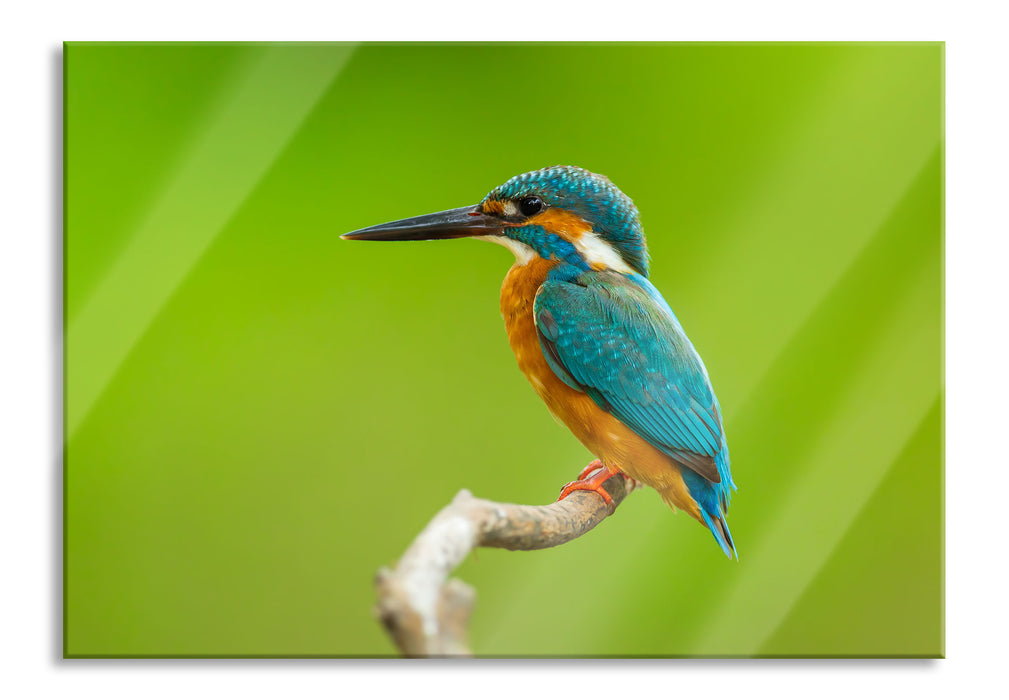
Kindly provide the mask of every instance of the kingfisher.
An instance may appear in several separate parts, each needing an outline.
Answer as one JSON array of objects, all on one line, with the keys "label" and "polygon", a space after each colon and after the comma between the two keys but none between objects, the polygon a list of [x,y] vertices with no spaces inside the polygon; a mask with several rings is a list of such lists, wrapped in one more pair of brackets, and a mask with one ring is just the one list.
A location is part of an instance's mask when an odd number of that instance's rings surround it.
[{"label": "kingfisher", "polygon": [[720,408],[705,366],[668,303],[649,279],[649,256],[639,213],[633,202],[606,177],[575,166],[555,166],[517,175],[494,189],[475,205],[389,222],[342,235],[345,240],[410,241],[471,237],[504,245],[516,258],[503,282],[500,303],[509,342],[523,373],[551,412],[597,458],[561,491],[560,500],[578,490],[595,491],[612,508],[612,499],[602,485],[616,473],[655,489],[673,510],[683,510],[709,529],[727,557],[738,556],[725,517],[735,485],[730,474],[729,453]]}]

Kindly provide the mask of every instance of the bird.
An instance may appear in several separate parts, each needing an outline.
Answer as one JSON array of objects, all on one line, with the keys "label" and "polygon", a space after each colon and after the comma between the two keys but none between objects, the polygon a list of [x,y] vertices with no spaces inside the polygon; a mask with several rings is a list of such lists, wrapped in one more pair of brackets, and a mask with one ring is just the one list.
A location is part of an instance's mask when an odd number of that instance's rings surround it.
[{"label": "bird", "polygon": [[649,279],[649,254],[639,212],[633,201],[604,176],[573,166],[558,165],[516,175],[489,192],[478,204],[367,227],[340,236],[347,240],[404,241],[474,238],[504,245],[516,257],[502,284],[500,303],[508,338],[519,367],[552,414],[596,457],[561,493],[559,501],[578,490],[595,491],[612,508],[612,498],[602,485],[617,473],[656,490],[673,511],[682,510],[707,527],[726,556],[739,558],[725,518],[735,486],[731,476],[729,454],[720,408],[705,365],[667,302]]}]

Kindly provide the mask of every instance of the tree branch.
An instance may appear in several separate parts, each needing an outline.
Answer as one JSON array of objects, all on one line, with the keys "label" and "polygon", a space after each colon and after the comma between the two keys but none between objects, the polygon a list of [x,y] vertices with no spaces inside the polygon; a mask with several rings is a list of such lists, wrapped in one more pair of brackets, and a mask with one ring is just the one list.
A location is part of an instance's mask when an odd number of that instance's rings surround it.
[{"label": "tree branch", "polygon": [[407,656],[468,656],[467,628],[476,592],[462,581],[447,578],[474,548],[481,546],[517,550],[537,550],[561,545],[587,533],[613,512],[634,487],[635,483],[618,473],[606,481],[604,486],[614,501],[611,509],[596,492],[576,491],[564,500],[545,506],[530,506],[499,503],[476,498],[467,490],[461,490],[449,505],[442,509],[417,537],[393,569],[384,568],[379,571],[375,583],[378,596],[377,615],[402,653]]}]

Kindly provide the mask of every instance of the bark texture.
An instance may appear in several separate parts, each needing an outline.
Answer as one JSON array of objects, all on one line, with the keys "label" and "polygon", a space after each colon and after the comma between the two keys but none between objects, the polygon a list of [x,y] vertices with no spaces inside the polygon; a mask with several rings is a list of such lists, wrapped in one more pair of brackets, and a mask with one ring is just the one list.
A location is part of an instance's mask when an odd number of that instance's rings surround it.
[{"label": "bark texture", "polygon": [[543,507],[500,503],[477,498],[464,489],[436,515],[416,538],[395,567],[381,569],[376,578],[378,601],[376,613],[400,651],[409,657],[469,656],[468,625],[476,594],[470,586],[448,576],[474,548],[491,547],[512,550],[537,550],[561,545],[585,534],[610,515],[635,486],[635,482],[618,473],[606,481],[604,487],[614,500],[611,507],[595,492],[576,491],[563,500]]}]

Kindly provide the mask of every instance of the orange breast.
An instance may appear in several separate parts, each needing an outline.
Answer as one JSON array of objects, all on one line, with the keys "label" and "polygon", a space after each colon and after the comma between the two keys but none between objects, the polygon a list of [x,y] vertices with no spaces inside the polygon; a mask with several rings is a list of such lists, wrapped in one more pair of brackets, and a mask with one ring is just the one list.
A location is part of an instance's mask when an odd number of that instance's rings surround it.
[{"label": "orange breast", "polygon": [[628,475],[657,490],[669,505],[685,510],[698,520],[702,520],[696,503],[687,490],[678,465],[610,414],[602,409],[586,394],[572,388],[559,379],[547,363],[541,348],[535,326],[533,306],[536,293],[556,263],[536,257],[525,265],[514,264],[505,279],[501,294],[501,307],[510,344],[520,368],[553,415],[563,422],[586,447],[607,465],[618,468]]}]

